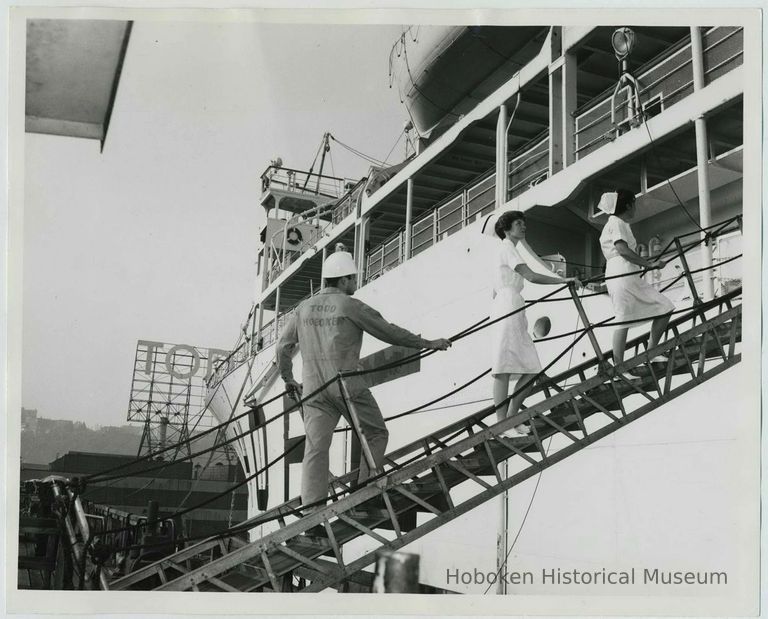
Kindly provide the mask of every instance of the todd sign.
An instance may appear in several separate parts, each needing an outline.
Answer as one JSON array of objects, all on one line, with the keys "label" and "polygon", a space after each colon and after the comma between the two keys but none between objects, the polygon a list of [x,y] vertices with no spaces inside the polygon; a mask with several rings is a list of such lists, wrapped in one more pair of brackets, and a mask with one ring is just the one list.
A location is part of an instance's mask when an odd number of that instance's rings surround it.
[{"label": "todd sign", "polygon": [[230,351],[212,348],[200,348],[185,344],[173,344],[139,339],[137,343],[129,406],[128,421],[155,421],[161,417],[172,423],[181,423],[204,409],[207,381],[216,370],[226,371],[227,364],[232,361]]},{"label": "todd sign", "polygon": [[[168,344],[160,342],[139,340],[137,350],[137,359],[139,350],[143,352],[143,374],[151,375],[160,369],[164,369],[166,373],[178,379],[185,380],[197,375],[201,370],[205,370],[205,381],[209,378],[215,369],[217,361],[225,358],[229,355],[230,351],[212,348],[199,348],[184,344]],[[156,367],[160,363],[160,368]]]}]

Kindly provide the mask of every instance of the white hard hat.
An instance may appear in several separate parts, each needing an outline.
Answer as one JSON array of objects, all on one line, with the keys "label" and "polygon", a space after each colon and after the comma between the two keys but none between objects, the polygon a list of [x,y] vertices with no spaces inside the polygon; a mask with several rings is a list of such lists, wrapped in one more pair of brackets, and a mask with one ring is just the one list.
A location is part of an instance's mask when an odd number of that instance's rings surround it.
[{"label": "white hard hat", "polygon": [[351,253],[344,251],[336,251],[326,258],[322,268],[322,279],[332,279],[357,274],[357,267]]}]

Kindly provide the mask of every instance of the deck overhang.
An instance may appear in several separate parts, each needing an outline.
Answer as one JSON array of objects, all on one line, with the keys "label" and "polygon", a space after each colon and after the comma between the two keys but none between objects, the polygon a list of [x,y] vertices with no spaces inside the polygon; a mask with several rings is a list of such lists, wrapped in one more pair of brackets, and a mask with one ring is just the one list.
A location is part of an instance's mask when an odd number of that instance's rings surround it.
[{"label": "deck overhang", "polygon": [[27,23],[25,132],[95,139],[99,140],[103,148],[132,25],[130,21],[62,19],[30,19]]},{"label": "deck overhang", "polygon": [[655,143],[687,128],[698,118],[718,111],[743,95],[745,78],[743,66],[739,66],[715,82],[695,92],[669,109],[665,114],[651,118],[642,126],[632,130],[590,155],[583,158],[503,205],[502,209],[514,209],[524,211],[537,205],[550,207],[559,206],[573,198],[586,182],[604,173],[608,166],[616,164],[644,150],[652,148]]}]

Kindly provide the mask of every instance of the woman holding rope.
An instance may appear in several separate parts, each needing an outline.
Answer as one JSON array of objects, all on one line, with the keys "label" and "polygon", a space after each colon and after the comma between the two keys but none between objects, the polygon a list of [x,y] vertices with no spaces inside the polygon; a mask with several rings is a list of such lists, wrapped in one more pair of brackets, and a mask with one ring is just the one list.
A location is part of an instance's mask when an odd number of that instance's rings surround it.
[{"label": "woman holding rope", "polygon": [[[599,209],[608,215],[608,220],[600,236],[600,245],[606,260],[606,286],[613,305],[616,322],[634,321],[643,322],[653,318],[648,348],[652,348],[658,344],[665,330],[674,306],[671,301],[636,274],[637,266],[653,269],[662,269],[667,262],[659,258],[650,260],[642,257],[636,252],[637,243],[628,222],[633,218],[635,211],[635,196],[630,190],[603,193],[598,205]],[[613,353],[614,365],[623,362],[628,329],[633,325],[618,326],[613,335]],[[651,362],[666,362],[668,358],[658,355]]]},{"label": "woman holding rope", "polygon": [[[532,381],[542,368],[535,346],[528,332],[528,324],[524,311],[519,311],[493,325],[493,397],[498,421],[517,414],[532,385]],[[526,223],[522,212],[513,210],[501,214],[494,225],[494,232],[502,240],[493,265],[493,298],[490,320],[497,319],[523,307],[525,302],[521,294],[525,280],[539,284],[561,284],[579,281],[574,277],[562,277],[555,275],[545,275],[532,270],[521,257],[518,248],[523,246],[536,263],[544,270],[550,270],[525,241]],[[529,434],[530,430],[526,425],[522,424],[503,434],[509,436]],[[508,406],[502,406],[508,397],[509,385],[514,378],[516,383]]]}]

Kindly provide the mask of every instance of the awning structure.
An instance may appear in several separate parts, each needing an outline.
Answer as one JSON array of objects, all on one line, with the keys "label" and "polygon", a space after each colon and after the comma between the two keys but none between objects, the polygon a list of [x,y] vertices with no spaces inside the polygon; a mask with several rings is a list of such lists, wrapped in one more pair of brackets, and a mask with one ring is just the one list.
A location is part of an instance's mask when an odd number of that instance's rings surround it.
[{"label": "awning structure", "polygon": [[132,26],[130,21],[49,19],[30,19],[27,23],[26,68],[26,118],[25,127],[27,132],[98,139],[103,147]]}]

